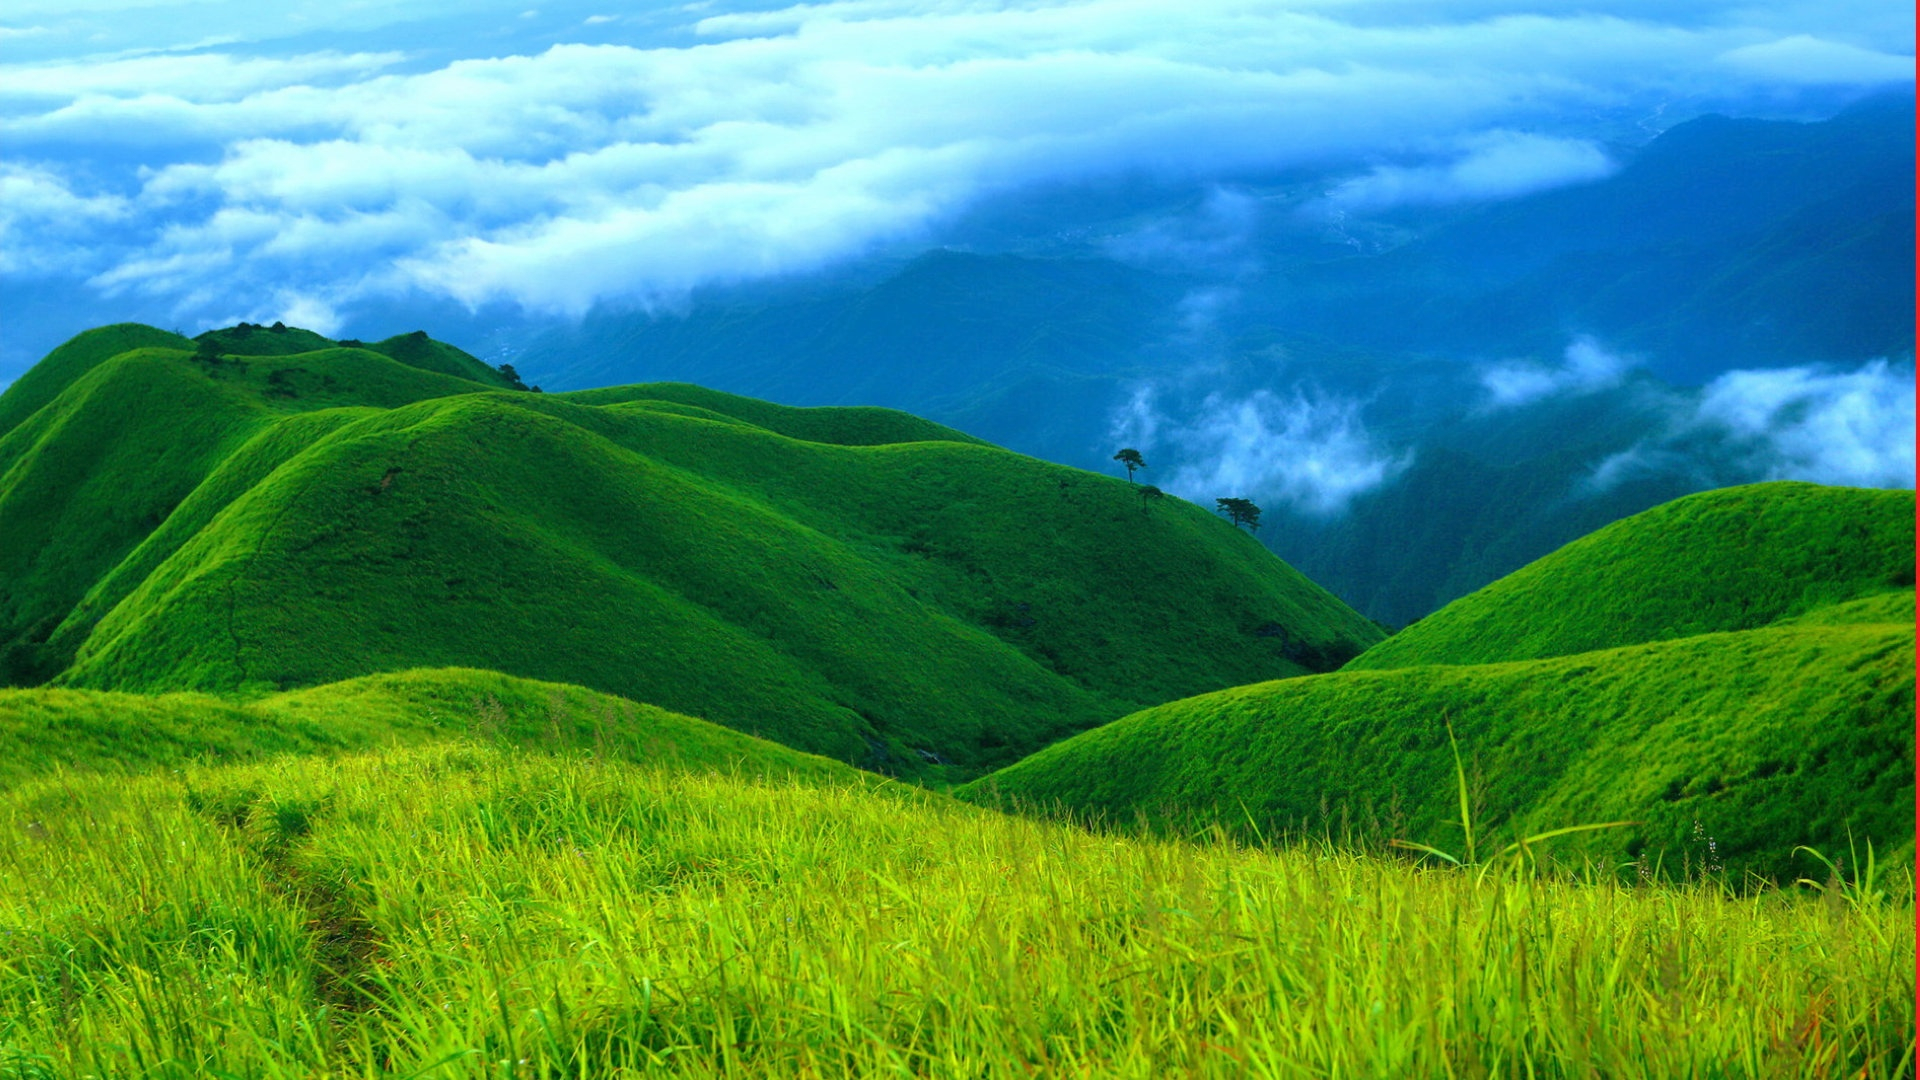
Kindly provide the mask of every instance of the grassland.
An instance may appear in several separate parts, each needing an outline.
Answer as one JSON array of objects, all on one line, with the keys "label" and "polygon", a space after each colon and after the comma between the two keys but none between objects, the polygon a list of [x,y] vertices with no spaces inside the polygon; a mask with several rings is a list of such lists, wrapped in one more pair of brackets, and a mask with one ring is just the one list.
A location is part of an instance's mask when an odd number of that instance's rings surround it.
[{"label": "grassland", "polygon": [[188,766],[266,761],[293,755],[325,755],[468,739],[547,752],[582,750],[606,758],[752,775],[782,774],[852,783],[861,774],[846,766],[699,720],[576,687],[465,669],[427,669],[365,677],[241,702],[195,693],[151,695],[51,688],[0,689],[0,790],[63,773],[132,776]]},{"label": "grassland", "polygon": [[1349,663],[1352,670],[1535,659],[1724,631],[1748,630],[1850,600],[1913,589],[1914,579],[1914,492],[1842,488],[1782,481],[1727,488],[1684,497],[1599,529],[1417,622]]},{"label": "grassland", "polygon": [[1586,854],[1616,864],[1643,857],[1677,871],[1686,863],[1720,862],[1730,873],[1789,878],[1815,869],[1791,853],[1798,843],[1829,849],[1872,840],[1884,853],[1912,845],[1914,655],[1912,625],[1858,624],[1841,628],[1787,627],[1700,637],[1544,661],[1333,674],[1239,688],[1155,707],[1049,748],[963,789],[969,799],[1065,809],[1076,815],[1129,823],[1139,816],[1180,826],[1210,823],[1277,836],[1329,828],[1375,844],[1397,837],[1459,848],[1450,723],[1472,776],[1480,828],[1503,843],[1545,829],[1590,822],[1636,821],[1635,827],[1563,838],[1546,850],[1574,860]]},{"label": "grassland", "polygon": [[1911,1075],[1914,1003],[1911,878],[1734,897],[1708,884],[1678,886],[1410,867],[1320,845],[1266,854],[1229,845],[1105,837],[896,788],[669,768],[456,742],[336,757],[182,769],[135,779],[72,775],[27,783],[0,794],[0,1069],[12,1076],[291,1076],[1244,1077],[1895,1077]]},{"label": "grassland", "polygon": [[961,779],[1139,707],[1204,690],[1336,666],[1380,637],[1379,630],[1211,514],[1173,499],[1147,506],[1126,482],[1036,462],[907,415],[874,409],[791,409],[673,383],[552,396],[498,389],[500,376],[467,355],[415,335],[349,348],[297,329],[222,331],[171,347],[140,328],[121,327],[78,341],[0,399],[23,417],[0,440],[0,642],[12,682],[140,692],[196,691],[241,700],[373,673],[423,667],[478,667],[616,693],[884,771]]},{"label": "grassland", "polygon": [[[1769,484],[1689,499],[1595,535],[1449,608],[1328,675],[1380,632],[1212,514],[882,409],[792,409],[674,383],[543,395],[422,334],[365,345],[259,326],[185,339],[129,325],[83,334],[0,398],[0,675],[50,685],[0,690],[0,1077],[920,1077],[1911,1078],[1914,1062],[1912,495]],[[1455,868],[1384,846],[1396,836],[1458,850],[1461,784],[1482,854],[1528,831],[1616,818],[1635,822]],[[846,764],[932,781],[962,781],[1045,748],[948,796]]]}]

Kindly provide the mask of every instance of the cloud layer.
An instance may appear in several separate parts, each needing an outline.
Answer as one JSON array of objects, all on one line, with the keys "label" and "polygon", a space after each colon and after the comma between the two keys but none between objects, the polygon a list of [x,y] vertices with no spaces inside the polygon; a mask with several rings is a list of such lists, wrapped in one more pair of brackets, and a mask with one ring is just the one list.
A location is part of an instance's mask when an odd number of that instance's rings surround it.
[{"label": "cloud layer", "polygon": [[1851,486],[1909,488],[1915,485],[1916,384],[1914,368],[1877,359],[1852,370],[1807,367],[1726,371],[1676,410],[1667,431],[1604,460],[1593,474],[1589,485],[1602,490],[1639,474],[1658,471],[1692,472],[1703,486],[1771,479],[1790,479]]},{"label": "cloud layer", "polygon": [[1114,416],[1113,440],[1142,450],[1151,459],[1171,460],[1164,487],[1174,494],[1207,507],[1220,497],[1249,497],[1260,503],[1325,518],[1343,513],[1354,498],[1391,480],[1412,463],[1412,452],[1392,453],[1370,434],[1361,419],[1362,402],[1298,387],[1286,395],[1262,389],[1243,396],[1209,395],[1195,408],[1170,417],[1161,413],[1153,387],[1141,387]]},{"label": "cloud layer", "polygon": [[[421,290],[476,305],[500,300],[542,312],[578,313],[603,300],[671,301],[697,285],[801,270],[921,236],[979,199],[1028,184],[1140,173],[1204,180],[1307,164],[1371,160],[1376,167],[1333,196],[1355,206],[1500,197],[1602,175],[1611,162],[1588,138],[1547,130],[1566,116],[1839,82],[1863,87],[1910,78],[1909,46],[1883,12],[1849,4],[1758,12],[1748,6],[1619,2],[1551,16],[1515,4],[1108,0],[843,0],[772,11],[686,16],[671,46],[618,40],[625,21],[579,17],[543,39],[422,67],[404,35],[363,48],[270,55],[238,44],[171,53],[0,64],[0,135],[11,148],[6,184],[27,194],[3,225],[17,250],[0,274],[88,273],[100,288],[168,298],[187,316],[261,318]],[[1209,209],[1231,227],[1232,197]],[[25,41],[41,26],[6,26]]]},{"label": "cloud layer", "polygon": [[1479,372],[1479,381],[1485,393],[1483,411],[1495,411],[1519,407],[1553,397],[1582,395],[1618,386],[1632,365],[1628,359],[1612,353],[1591,337],[1583,335],[1575,337],[1567,346],[1560,365],[1549,365],[1526,361],[1512,361],[1489,365]]}]

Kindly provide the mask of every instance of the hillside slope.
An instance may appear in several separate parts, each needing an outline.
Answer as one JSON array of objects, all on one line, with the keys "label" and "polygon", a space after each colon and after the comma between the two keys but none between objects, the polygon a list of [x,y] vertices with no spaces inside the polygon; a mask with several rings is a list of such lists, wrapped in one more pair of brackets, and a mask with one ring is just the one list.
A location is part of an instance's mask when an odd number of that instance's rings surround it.
[{"label": "hillside slope", "polygon": [[240,703],[200,694],[143,695],[58,688],[0,689],[0,790],[63,771],[133,775],[164,766],[256,760],[284,754],[315,754],[456,740],[504,742],[549,750],[589,749],[601,757],[761,776],[788,775],[829,782],[854,782],[860,775],[847,766],[738,733],[707,722],[575,687],[464,669],[434,669],[370,676]]},{"label": "hillside slope", "polygon": [[1681,498],[1600,529],[1443,608],[1370,649],[1347,665],[1348,670],[1373,670],[1429,664],[1469,664],[1550,657],[1715,632],[1751,629],[1835,603],[1914,587],[1914,492],[1829,487],[1799,482],[1772,482],[1717,490]]},{"label": "hillside slope", "polygon": [[1802,843],[1832,854],[1869,840],[1884,854],[1913,842],[1915,638],[1910,621],[1772,626],[1530,662],[1341,673],[1232,689],[1150,709],[1064,742],[961,790],[974,801],[1010,800],[1125,822],[1143,814],[1151,820],[1281,834],[1293,829],[1347,831],[1374,842],[1400,836],[1459,852],[1461,839],[1447,724],[1452,723],[1472,779],[1482,850],[1537,830],[1628,819],[1636,826],[1555,840],[1549,849],[1568,858],[1588,853],[1613,864],[1643,855],[1672,869],[1714,863],[1779,879],[1816,870],[1791,852]]},{"label": "hillside slope", "polygon": [[[368,350],[327,347],[315,352],[262,356],[196,352],[184,338],[179,348],[143,345],[104,358],[98,353],[130,343],[174,338],[151,328],[121,325],[83,335],[48,357],[48,372],[36,367],[0,397],[0,417],[26,412],[0,436],[0,682],[38,683],[63,667],[73,655],[70,640],[49,648],[50,639],[90,589],[155,532],[229,457],[263,432],[304,413],[346,406],[390,407],[434,397],[483,390],[481,384],[412,366]],[[252,337],[277,340],[284,336],[264,332]]]},{"label": "hillside slope", "polygon": [[1056,745],[964,789],[968,797],[1056,807],[1079,815],[1273,831],[1348,827],[1375,841],[1396,837],[1456,847],[1458,810],[1448,724],[1472,765],[1480,827],[1513,835],[1575,824],[1631,819],[1638,825],[1556,841],[1565,853],[1714,863],[1775,877],[1791,875],[1794,845],[1844,851],[1852,840],[1871,840],[1883,850],[1911,843],[1914,746],[1914,494],[1774,482],[1689,496],[1600,530],[1421,621],[1332,675],[1248,686],[1158,706]]},{"label": "hillside slope", "polygon": [[[569,396],[505,392],[361,347],[254,356],[147,349],[100,363],[0,442],[15,463],[0,491],[0,521],[17,520],[24,561],[7,588],[15,649],[64,686],[255,695],[413,667],[471,666],[587,686],[768,735],[790,745],[887,770],[973,773],[1149,704],[1233,684],[1333,668],[1379,638],[1379,630],[1217,517],[1175,499],[1146,504],[1128,483],[1026,459],[907,415],[872,409],[790,409],[682,385],[624,387]],[[245,338],[299,344],[305,331],[255,329]]]}]

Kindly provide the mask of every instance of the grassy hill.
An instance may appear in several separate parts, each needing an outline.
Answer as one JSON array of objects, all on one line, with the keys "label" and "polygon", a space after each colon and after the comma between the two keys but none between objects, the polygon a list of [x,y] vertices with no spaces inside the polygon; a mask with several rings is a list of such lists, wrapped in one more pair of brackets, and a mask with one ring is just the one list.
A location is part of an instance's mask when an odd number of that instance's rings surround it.
[{"label": "grassy hill", "polygon": [[304,352],[305,331],[257,329],[208,337],[220,351],[239,340],[256,354],[143,348],[94,363],[0,440],[0,545],[9,545],[2,616],[15,679],[97,689],[258,695],[402,668],[467,666],[592,687],[761,733],[800,748],[891,770],[979,770],[1146,705],[1216,687],[1334,667],[1380,637],[1377,629],[1214,516],[1174,499],[1146,505],[1127,483],[1023,458],[905,415],[876,409],[789,409],[672,383],[559,396],[500,391],[435,368],[465,355],[403,343],[434,363],[332,345]]},{"label": "grassy hill", "polygon": [[1795,482],[1771,482],[1717,490],[1681,498],[1600,529],[1449,605],[1372,648],[1347,666],[1354,670],[1544,658],[1714,632],[1751,629],[1837,603],[1914,587],[1914,492],[1840,488]]},{"label": "grassy hill", "polygon": [[[56,352],[0,395],[0,419],[18,416],[0,435],[0,680],[31,683],[46,679],[71,660],[73,635],[50,648],[46,645],[86,595],[170,518],[232,455],[284,424],[295,434],[314,430],[301,414],[346,407],[386,408],[424,399],[485,389],[482,384],[402,363],[370,350],[327,347],[315,352],[262,356],[199,352],[184,338],[103,355],[106,350],[174,337],[149,328],[122,325],[86,333]],[[277,339],[283,336],[264,331],[252,337]]]},{"label": "grassy hill", "polygon": [[1913,493],[1767,483],[1683,498],[1590,535],[1418,623],[1332,675],[1243,687],[1158,706],[1064,742],[962,789],[967,798],[1053,807],[1083,816],[1275,832],[1330,829],[1377,842],[1394,836],[1454,848],[1460,839],[1449,722],[1474,773],[1479,827],[1513,836],[1569,825],[1631,819],[1638,825],[1555,841],[1562,854],[1710,863],[1778,878],[1812,871],[1791,853],[1801,843],[1832,852],[1869,839],[1883,849],[1911,846],[1914,748]]},{"label": "grassy hill", "polygon": [[967,799],[1059,808],[1080,816],[1191,827],[1212,824],[1274,836],[1326,830],[1372,843],[1403,837],[1459,853],[1462,841],[1447,724],[1452,724],[1470,775],[1482,845],[1565,825],[1632,820],[1637,826],[1554,840],[1547,850],[1568,858],[1662,861],[1670,872],[1717,861],[1729,871],[1786,879],[1820,870],[1791,849],[1802,843],[1831,854],[1871,840],[1883,854],[1912,844],[1914,640],[1911,622],[1784,626],[1690,638],[1540,661],[1350,672],[1237,688],[1152,708],[1059,744],[960,790]]},{"label": "grassy hill", "polygon": [[1616,1078],[1822,1076],[1891,1080],[1911,1073],[1914,924],[1908,879],[1818,899],[1791,890],[1738,900],[1711,886],[1667,887],[1424,870],[1325,847],[1277,852],[1097,836],[1052,823],[994,814],[898,785],[749,775],[455,744],[180,770],[136,778],[67,776],[0,791],[0,1067],[15,1076],[441,1076],[1019,1077],[1514,1076]]},{"label": "grassy hill", "polygon": [[0,790],[62,774],[104,773],[127,776],[172,768],[462,740],[551,751],[586,750],[598,757],[758,776],[789,775],[849,783],[861,775],[847,766],[664,710],[575,687],[464,669],[425,669],[371,676],[240,702],[193,693],[150,695],[56,688],[0,689]]}]

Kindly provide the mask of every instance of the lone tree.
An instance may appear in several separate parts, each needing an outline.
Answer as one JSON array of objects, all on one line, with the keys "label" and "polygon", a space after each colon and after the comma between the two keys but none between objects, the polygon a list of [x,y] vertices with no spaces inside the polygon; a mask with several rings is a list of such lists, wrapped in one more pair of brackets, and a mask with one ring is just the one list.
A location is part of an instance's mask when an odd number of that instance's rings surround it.
[{"label": "lone tree", "polygon": [[1133,483],[1133,476],[1136,470],[1148,467],[1143,457],[1138,450],[1131,448],[1123,448],[1113,456],[1113,460],[1120,461],[1125,467],[1127,471],[1129,482]]},{"label": "lone tree", "polygon": [[1220,498],[1216,500],[1216,511],[1226,515],[1234,526],[1247,525],[1252,532],[1258,532],[1261,509],[1250,500],[1245,498]]},{"label": "lone tree", "polygon": [[1138,493],[1142,501],[1142,510],[1144,515],[1152,503],[1164,499],[1165,495],[1161,489],[1154,485],[1141,485],[1138,489]]},{"label": "lone tree", "polygon": [[531,389],[523,382],[511,363],[502,363],[495,368],[507,382],[512,389],[524,391]]}]

